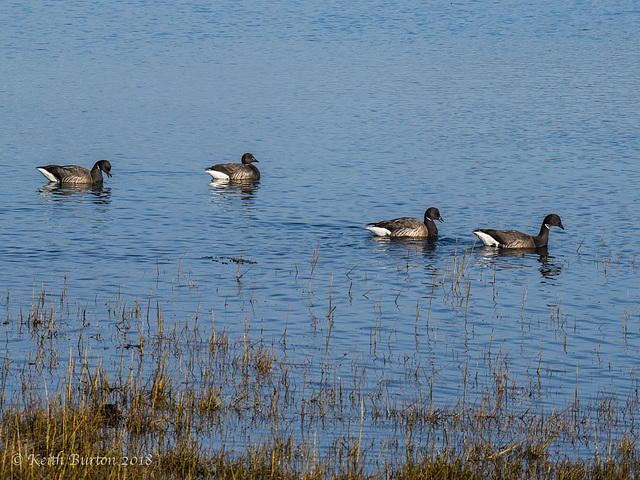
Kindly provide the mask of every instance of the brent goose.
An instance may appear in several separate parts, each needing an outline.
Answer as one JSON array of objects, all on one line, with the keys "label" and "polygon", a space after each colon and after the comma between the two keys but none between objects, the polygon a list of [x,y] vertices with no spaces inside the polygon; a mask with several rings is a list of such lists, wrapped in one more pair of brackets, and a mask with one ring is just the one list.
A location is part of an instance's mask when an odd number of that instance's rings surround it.
[{"label": "brent goose", "polygon": [[544,219],[538,235],[534,236],[513,230],[478,229],[472,232],[482,240],[485,245],[501,248],[539,248],[546,247],[548,242],[549,232],[551,226],[556,226],[564,230],[560,217],[555,214],[549,214]]},{"label": "brent goose", "polygon": [[438,220],[443,223],[443,220],[438,209],[434,207],[429,207],[424,214],[424,222],[414,218],[408,217],[404,217],[373,223],[369,223],[365,228],[378,236],[401,237],[435,237],[439,234],[434,220]]},{"label": "brent goose", "polygon": [[228,180],[260,180],[260,172],[256,166],[251,164],[259,161],[250,153],[245,153],[242,157],[241,163],[218,164],[204,170],[215,179]]},{"label": "brent goose", "polygon": [[102,171],[109,177],[111,177],[111,165],[109,161],[105,160],[101,160],[96,162],[91,171],[83,167],[74,165],[67,165],[63,166],[55,165],[42,166],[37,168],[49,181],[64,184],[88,184],[103,183]]}]

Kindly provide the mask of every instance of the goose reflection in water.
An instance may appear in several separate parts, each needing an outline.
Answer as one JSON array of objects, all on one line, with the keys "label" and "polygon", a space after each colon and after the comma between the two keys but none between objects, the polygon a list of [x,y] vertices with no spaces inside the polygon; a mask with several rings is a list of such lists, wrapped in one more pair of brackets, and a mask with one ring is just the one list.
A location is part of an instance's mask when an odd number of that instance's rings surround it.
[{"label": "goose reflection in water", "polygon": [[519,268],[525,268],[534,266],[535,265],[523,262],[519,263],[514,263],[512,258],[533,259],[540,264],[539,270],[542,276],[546,279],[552,279],[558,276],[561,272],[562,268],[562,264],[556,261],[554,257],[549,255],[547,247],[533,249],[488,249],[482,248],[475,251],[482,264],[481,266],[486,267],[493,263],[497,271]]},{"label": "goose reflection in water", "polygon": [[252,196],[256,193],[259,188],[259,182],[251,180],[237,180],[219,179],[215,179],[208,184],[211,188],[212,193],[216,193],[214,189],[222,191],[228,191],[240,193],[245,195]]},{"label": "goose reflection in water", "polygon": [[[422,238],[418,239],[413,237],[384,237],[375,235],[367,238],[367,240],[375,244],[378,251],[386,252],[398,255],[398,264],[403,263],[410,264],[427,262],[427,265],[437,258],[436,251],[441,243],[435,238]],[[422,257],[421,261],[413,256],[418,255]]]},{"label": "goose reflection in water", "polygon": [[255,216],[256,202],[256,194],[259,188],[259,182],[243,180],[215,180],[209,183],[210,201],[214,209],[219,213],[226,213],[241,217],[251,217]]},{"label": "goose reflection in water", "polygon": [[73,185],[54,183],[50,183],[37,190],[42,198],[48,201],[70,201],[76,203],[80,203],[111,204],[111,188],[100,185]]}]

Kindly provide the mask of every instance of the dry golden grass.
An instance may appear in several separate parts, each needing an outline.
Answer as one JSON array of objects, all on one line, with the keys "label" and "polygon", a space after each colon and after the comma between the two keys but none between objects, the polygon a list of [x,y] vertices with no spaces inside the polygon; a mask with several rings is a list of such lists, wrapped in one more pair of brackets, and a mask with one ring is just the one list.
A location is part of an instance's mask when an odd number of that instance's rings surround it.
[{"label": "dry golden grass", "polygon": [[[337,313],[334,277],[330,279],[327,318],[316,320],[325,328],[316,363],[292,362],[286,351],[287,331],[278,344],[253,335],[246,321],[244,331],[233,339],[211,321],[202,322],[197,311],[180,321],[166,323],[160,302],[150,298],[125,301],[118,291],[105,302],[110,324],[104,335],[118,340],[120,361],[95,354],[85,331],[93,314],[89,306],[73,306],[65,285],[57,295],[34,291],[32,304],[12,319],[37,348],[21,368],[4,359],[0,441],[0,478],[121,479],[153,478],[406,479],[628,479],[640,476],[640,463],[635,424],[640,405],[637,392],[622,400],[601,396],[584,405],[578,400],[549,411],[528,400],[536,394],[537,382],[517,386],[511,377],[508,358],[488,347],[482,358],[491,377],[480,386],[469,362],[460,364],[460,395],[455,404],[436,403],[433,393],[445,379],[426,375],[420,367],[407,360],[397,380],[411,386],[390,394],[379,367],[357,356],[349,360],[349,375],[338,375],[338,363],[344,362],[331,351],[332,327]],[[432,292],[438,287],[465,318],[472,284],[468,276],[469,254],[465,251],[462,258],[454,257],[427,288]],[[75,351],[62,353],[63,332],[69,322],[80,327]],[[371,352],[377,359],[384,340],[377,320],[370,336]],[[312,300],[312,278],[319,256],[316,248],[303,302]],[[419,316],[429,322],[432,301],[427,305],[416,304],[416,333]],[[551,309],[550,322],[562,325],[562,304],[559,300]],[[377,309],[382,303],[371,295]],[[50,378],[59,379],[53,389]]]}]

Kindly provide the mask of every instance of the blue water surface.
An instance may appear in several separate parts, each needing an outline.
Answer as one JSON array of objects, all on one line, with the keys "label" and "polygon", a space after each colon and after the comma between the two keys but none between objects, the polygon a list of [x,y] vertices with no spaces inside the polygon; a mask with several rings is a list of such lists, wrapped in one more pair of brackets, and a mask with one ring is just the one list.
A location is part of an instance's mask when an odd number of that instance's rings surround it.
[{"label": "blue water surface", "polygon": [[[457,404],[463,384],[464,365],[477,371],[479,397],[495,377],[487,357],[508,366],[510,382],[528,387],[537,383],[537,405],[551,409],[603,394],[624,400],[636,391],[640,350],[639,212],[640,150],[640,65],[638,51],[640,8],[637,2],[396,2],[330,1],[320,3],[277,1],[81,2],[8,2],[0,5],[0,172],[0,271],[6,316],[0,356],[12,359],[15,372],[33,360],[34,342],[18,324],[43,288],[52,299],[65,290],[73,306],[62,324],[69,347],[77,344],[76,304],[89,311],[91,355],[118,369],[125,340],[110,336],[109,301],[161,304],[166,324],[182,324],[198,311],[232,336],[249,331],[279,345],[286,339],[290,363],[314,363],[328,344],[347,377],[353,358],[379,369],[393,393],[407,396],[415,386],[392,380],[409,360],[422,368],[440,405]],[[515,228],[535,235],[545,214],[559,213],[566,230],[552,229],[547,252],[498,252],[478,246],[471,231],[479,227]],[[438,206],[444,219],[437,242],[376,240],[363,228],[366,223],[402,216],[421,218],[427,206]],[[51,189],[35,167],[52,163],[90,166],[102,157],[111,161],[113,177],[96,189]],[[204,170],[215,163],[238,161],[245,151],[255,154],[263,179],[251,185],[213,185]],[[56,386],[65,373],[69,355],[63,351],[46,381]]]}]

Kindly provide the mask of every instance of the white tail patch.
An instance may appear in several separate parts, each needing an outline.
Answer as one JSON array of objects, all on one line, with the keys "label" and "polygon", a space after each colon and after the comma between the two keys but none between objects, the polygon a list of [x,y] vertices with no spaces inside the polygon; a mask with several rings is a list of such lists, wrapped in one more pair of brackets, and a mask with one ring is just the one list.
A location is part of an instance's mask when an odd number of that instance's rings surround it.
[{"label": "white tail patch", "polygon": [[377,236],[389,236],[392,234],[391,233],[388,229],[374,226],[367,226],[365,228],[373,233]]},{"label": "white tail patch", "polygon": [[41,172],[49,181],[57,183],[59,182],[59,179],[52,174],[52,173],[45,169],[41,167],[38,167],[37,170]]},{"label": "white tail patch", "polygon": [[479,230],[472,232],[487,246],[499,246],[499,242],[497,241],[491,236]]},{"label": "white tail patch", "polygon": [[216,170],[210,169],[206,169],[206,173],[210,174],[214,179],[224,180],[228,180],[230,179],[229,175],[226,174]]}]

